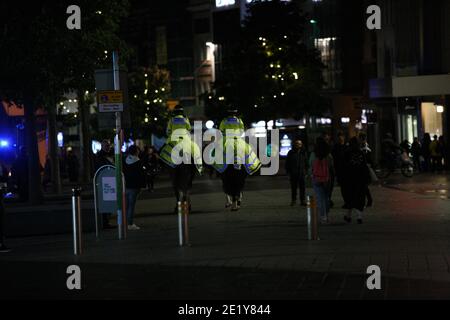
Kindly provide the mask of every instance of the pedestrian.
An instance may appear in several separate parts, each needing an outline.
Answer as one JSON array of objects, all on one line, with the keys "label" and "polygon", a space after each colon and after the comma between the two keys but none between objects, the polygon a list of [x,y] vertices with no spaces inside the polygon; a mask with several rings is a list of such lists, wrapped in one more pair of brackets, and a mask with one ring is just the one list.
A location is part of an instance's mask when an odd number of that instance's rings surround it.
[{"label": "pedestrian", "polygon": [[411,152],[411,146],[408,140],[405,140],[400,144],[400,148],[401,146],[403,152],[406,152],[409,156]]},{"label": "pedestrian", "polygon": [[363,213],[366,203],[365,204],[367,187],[370,182],[370,174],[364,154],[361,150],[360,143],[357,137],[353,137],[350,141],[349,150],[346,157],[346,174],[349,184],[348,183],[350,200],[348,213],[344,216],[344,220],[348,223],[352,223],[352,213],[356,212],[358,225],[363,223]]},{"label": "pedestrian", "polygon": [[[367,166],[369,167],[369,174],[371,169],[372,171],[373,169],[372,151],[367,141],[367,136],[365,133],[361,133],[360,135],[361,151],[363,152]],[[366,192],[366,199],[367,201],[366,206],[368,207],[372,207],[373,205],[373,198],[370,189],[369,184],[367,184],[365,194]]]},{"label": "pedestrian", "polygon": [[306,183],[305,181],[307,173],[308,167],[308,160],[306,151],[301,140],[295,140],[293,144],[293,149],[288,152],[286,163],[286,171],[290,179],[291,189],[291,206],[295,206],[297,201],[297,189],[299,190],[299,194],[300,198],[301,206],[306,206]]},{"label": "pedestrian", "polygon": [[[335,185],[336,177],[335,169],[333,164],[332,169],[333,169],[330,173],[330,181],[328,189],[328,196],[330,209],[334,207],[334,203],[332,199],[332,197]],[[328,132],[323,132],[322,137],[328,145],[329,146],[329,150],[333,150],[333,142],[331,136]]]},{"label": "pedestrian", "polygon": [[140,151],[138,147],[134,145],[131,145],[128,150],[124,165],[124,171],[126,191],[126,202],[127,218],[128,230],[134,231],[135,230],[141,230],[134,222],[134,218],[135,210],[137,199],[141,191],[141,189],[146,187],[146,183],[145,174],[144,164],[138,156]]},{"label": "pedestrian", "polygon": [[[114,159],[113,157],[111,145],[109,140],[103,140],[101,144],[101,149],[94,157],[94,164],[95,172],[96,172],[102,167],[108,165],[113,166],[114,164]],[[110,219],[112,215],[112,213],[107,213],[102,215],[103,227],[105,229],[109,229],[116,228],[110,224]]]},{"label": "pedestrian", "polygon": [[79,172],[79,162],[78,157],[74,154],[72,150],[68,152],[67,157],[67,169],[70,183],[76,183],[78,182]]},{"label": "pedestrian", "polygon": [[330,173],[334,170],[333,159],[331,154],[329,145],[323,137],[319,137],[316,142],[313,154],[311,154],[309,162],[310,174],[318,208],[320,215],[321,224],[329,224],[329,213],[330,209],[329,194],[331,177]]},{"label": "pedestrian", "polygon": [[439,146],[438,136],[434,134],[433,140],[430,145],[429,147],[431,158],[432,166],[432,172],[440,171],[441,170],[442,160],[442,155]]},{"label": "pedestrian", "polygon": [[402,149],[399,144],[398,144],[394,141],[393,136],[391,133],[387,133],[384,140],[382,142],[382,151],[383,159],[385,167],[392,171],[394,171],[398,162],[399,159],[402,153]]},{"label": "pedestrian", "polygon": [[422,147],[423,165],[423,171],[428,173],[431,168],[431,158],[430,147],[432,140],[431,142],[431,137],[429,133],[425,133],[424,136],[422,143]]},{"label": "pedestrian", "polygon": [[5,192],[7,191],[8,172],[5,166],[1,163],[0,164],[0,253],[7,253],[11,251],[10,249],[6,247],[5,242],[5,210],[3,202]]},{"label": "pedestrian", "polygon": [[157,175],[159,171],[160,166],[159,165],[159,158],[157,152],[153,146],[146,146],[140,157],[144,164],[146,175],[146,187],[149,192],[154,192],[154,182]]},{"label": "pedestrian", "polygon": [[24,202],[28,201],[29,196],[28,175],[28,157],[26,148],[23,145],[19,150],[19,154],[12,166],[12,178],[14,183],[17,187],[17,191],[19,196],[19,201]]},{"label": "pedestrian", "polygon": [[422,147],[420,142],[418,138],[417,137],[415,137],[413,143],[411,147],[411,152],[413,159],[414,166],[416,170],[420,172],[422,171],[421,158],[423,158],[422,155]]},{"label": "pedestrian", "polygon": [[334,163],[334,169],[337,181],[341,189],[341,194],[344,202],[343,209],[348,209],[348,202],[349,204],[348,198],[347,185],[345,173],[345,158],[348,147],[346,140],[345,134],[341,131],[337,134],[337,141],[333,148],[332,154]]}]

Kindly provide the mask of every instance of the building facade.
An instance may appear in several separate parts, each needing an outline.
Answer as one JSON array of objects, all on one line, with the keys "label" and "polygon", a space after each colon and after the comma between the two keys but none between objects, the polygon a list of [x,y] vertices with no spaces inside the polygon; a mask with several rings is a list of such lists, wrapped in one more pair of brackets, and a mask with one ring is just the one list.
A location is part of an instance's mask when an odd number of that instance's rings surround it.
[{"label": "building facade", "polygon": [[396,136],[398,141],[406,140],[411,143],[415,137],[422,138],[426,134],[448,137],[449,132],[448,127],[449,116],[448,109],[450,90],[450,24],[448,17],[450,13],[450,2],[443,0],[432,1],[414,0],[381,0],[376,3],[381,7],[383,16],[381,30],[377,31],[377,78],[370,81],[370,99],[381,108],[391,110],[392,116],[390,130]]},{"label": "building facade", "polygon": [[187,9],[189,5],[189,0],[167,0],[155,2],[150,1],[131,1],[131,12],[124,29],[124,34],[127,41],[134,49],[136,53],[136,60],[132,62],[131,68],[142,66],[147,67],[156,65],[169,71],[171,84],[171,99],[182,104],[192,112],[195,112],[196,101],[194,67],[193,28],[191,15]]}]

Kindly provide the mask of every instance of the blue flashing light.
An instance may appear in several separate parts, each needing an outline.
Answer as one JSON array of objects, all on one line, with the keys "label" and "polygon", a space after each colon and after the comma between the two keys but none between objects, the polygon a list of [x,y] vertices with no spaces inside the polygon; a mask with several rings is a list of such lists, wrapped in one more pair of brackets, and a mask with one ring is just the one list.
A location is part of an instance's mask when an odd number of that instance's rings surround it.
[{"label": "blue flashing light", "polygon": [[10,144],[9,145],[9,141],[5,140],[0,140],[0,148],[8,148]]}]

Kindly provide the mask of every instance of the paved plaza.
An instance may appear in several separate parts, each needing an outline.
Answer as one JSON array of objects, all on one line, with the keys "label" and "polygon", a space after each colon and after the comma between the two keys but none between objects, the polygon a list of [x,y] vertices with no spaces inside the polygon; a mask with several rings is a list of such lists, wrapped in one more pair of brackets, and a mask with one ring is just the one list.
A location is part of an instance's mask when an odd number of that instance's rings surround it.
[{"label": "paved plaza", "polygon": [[[143,194],[138,204],[136,223],[142,227],[141,231],[130,232],[127,241],[118,241],[116,229],[103,232],[100,240],[96,240],[94,233],[85,233],[85,253],[80,257],[72,256],[71,234],[10,238],[8,244],[15,250],[9,254],[0,256],[0,277],[3,288],[1,298],[21,297],[40,298],[78,298],[199,299],[383,299],[450,298],[450,202],[446,194],[446,179],[432,192],[418,192],[428,188],[427,182],[413,182],[423,187],[414,190],[400,178],[391,185],[372,187],[375,205],[365,211],[364,225],[344,224],[339,189],[334,192],[335,207],[331,214],[331,224],[319,228],[320,241],[307,241],[306,209],[299,206],[289,207],[290,196],[286,177],[253,177],[248,182],[242,210],[236,213],[225,210],[220,180],[203,178],[196,181],[192,201],[193,211],[190,217],[192,247],[178,248],[177,218],[172,212],[174,205],[168,182],[161,182],[155,194]],[[69,292],[66,287],[66,268],[73,264],[80,265],[83,273],[83,290],[77,293]],[[380,266],[382,274],[382,290],[370,291],[366,287],[367,269],[371,265]]]}]

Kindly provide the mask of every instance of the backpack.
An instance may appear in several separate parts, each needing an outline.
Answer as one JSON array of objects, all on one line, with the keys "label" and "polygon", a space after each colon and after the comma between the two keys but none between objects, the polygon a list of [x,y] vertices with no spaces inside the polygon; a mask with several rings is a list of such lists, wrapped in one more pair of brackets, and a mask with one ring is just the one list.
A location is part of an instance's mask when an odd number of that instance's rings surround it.
[{"label": "backpack", "polygon": [[321,159],[315,159],[313,163],[312,173],[313,179],[314,182],[319,183],[328,183],[330,179],[329,168],[327,159],[319,160]]}]

